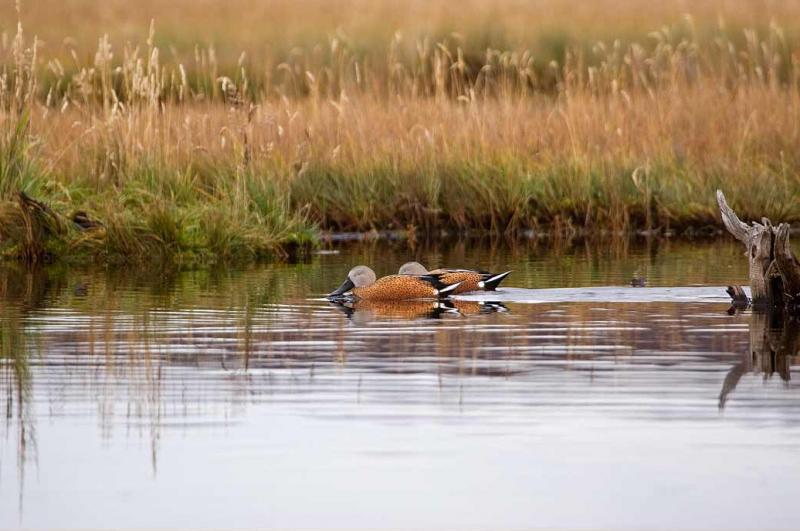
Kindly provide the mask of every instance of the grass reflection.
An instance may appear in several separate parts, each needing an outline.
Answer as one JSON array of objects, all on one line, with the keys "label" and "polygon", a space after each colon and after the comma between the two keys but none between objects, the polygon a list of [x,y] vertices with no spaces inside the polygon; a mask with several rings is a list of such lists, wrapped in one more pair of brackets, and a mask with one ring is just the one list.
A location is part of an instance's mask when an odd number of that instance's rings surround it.
[{"label": "grass reflection", "polygon": [[4,429],[6,437],[13,440],[16,446],[17,468],[19,487],[19,504],[22,508],[25,475],[29,459],[36,459],[36,428],[32,405],[33,383],[31,367],[31,358],[36,355],[35,342],[26,329],[24,322],[25,317],[31,310],[44,304],[52,287],[51,279],[40,269],[9,268],[0,274],[0,388],[5,416]]},{"label": "grass reflection", "polygon": [[[724,305],[611,303],[483,306],[474,302],[418,302],[401,305],[357,304],[345,309],[350,319],[317,297],[331,288],[354,263],[369,263],[385,275],[410,258],[434,265],[515,269],[508,285],[534,287],[620,284],[639,268],[659,286],[735,281],[743,274],[738,246],[723,243],[669,242],[619,243],[576,241],[552,246],[533,241],[514,247],[461,242],[448,246],[419,243],[344,244],[339,255],[316,256],[304,263],[266,265],[238,270],[42,269],[5,268],[0,271],[0,365],[6,436],[16,441],[20,479],[36,447],[36,403],[51,403],[50,415],[96,416],[105,444],[120,430],[149,444],[153,476],[158,473],[160,448],[167,429],[205,429],[241,420],[251,404],[275,404],[296,412],[305,408],[337,408],[354,396],[366,402],[428,401],[427,383],[437,379],[436,404],[482,404],[491,412],[499,403],[506,406],[498,415],[508,414],[517,399],[529,409],[561,395],[587,409],[616,398],[602,413],[627,414],[649,406],[654,418],[671,407],[694,414],[714,408],[722,368],[748,343],[742,316],[727,316]],[[718,267],[728,254],[735,257],[729,270]],[[404,375],[420,375],[419,379],[391,380]]]}]

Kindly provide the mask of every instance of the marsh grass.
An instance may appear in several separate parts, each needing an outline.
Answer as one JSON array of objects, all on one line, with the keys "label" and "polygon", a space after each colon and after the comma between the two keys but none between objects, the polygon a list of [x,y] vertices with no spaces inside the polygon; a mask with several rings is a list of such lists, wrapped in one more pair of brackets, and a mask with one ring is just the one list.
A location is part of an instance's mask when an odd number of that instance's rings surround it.
[{"label": "marsh grass", "polygon": [[[171,42],[151,25],[142,40],[124,44],[102,35],[88,63],[73,52],[68,66],[59,51],[45,59],[40,51],[52,49],[18,31],[4,40],[0,89],[0,210],[3,254],[28,258],[66,257],[117,262],[136,260],[218,261],[282,256],[315,242],[317,228],[336,230],[411,229],[429,233],[442,228],[516,234],[527,230],[620,232],[638,229],[679,231],[718,223],[713,191],[721,186],[744,217],[800,221],[798,159],[800,143],[800,53],[796,27],[783,28],[757,17],[753,31],[722,25],[707,18],[654,26],[646,36],[613,19],[626,38],[591,41],[576,37],[581,26],[562,17],[563,33],[543,27],[532,47],[524,49],[512,17],[503,18],[489,34],[478,30],[477,19],[465,20],[463,33],[445,36],[436,30],[410,37],[382,26],[356,39],[335,31],[327,41],[310,42],[295,35],[304,48],[279,39],[272,52],[223,60],[213,45],[194,46],[187,60],[185,38]],[[45,204],[59,220],[59,230],[15,231],[26,218],[16,198],[20,190]],[[78,212],[93,222],[89,229],[71,221]],[[734,16],[737,25],[748,18],[744,9]]]}]

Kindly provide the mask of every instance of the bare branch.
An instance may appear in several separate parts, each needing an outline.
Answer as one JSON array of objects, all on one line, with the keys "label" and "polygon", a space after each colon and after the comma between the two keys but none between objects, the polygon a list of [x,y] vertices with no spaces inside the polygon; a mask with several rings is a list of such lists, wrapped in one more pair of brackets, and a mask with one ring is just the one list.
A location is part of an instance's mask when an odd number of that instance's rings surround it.
[{"label": "bare branch", "polygon": [[734,237],[746,244],[749,244],[751,237],[751,232],[754,227],[750,227],[741,221],[733,210],[729,206],[722,191],[717,189],[717,200],[720,210],[722,216],[722,220],[725,226]]}]

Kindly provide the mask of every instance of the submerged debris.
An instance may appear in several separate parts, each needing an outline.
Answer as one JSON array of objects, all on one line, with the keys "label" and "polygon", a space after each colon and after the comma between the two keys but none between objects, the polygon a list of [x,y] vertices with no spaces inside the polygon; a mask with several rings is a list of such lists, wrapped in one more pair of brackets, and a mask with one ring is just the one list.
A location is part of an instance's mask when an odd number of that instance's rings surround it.
[{"label": "submerged debris", "polygon": [[631,287],[639,288],[646,287],[647,281],[644,276],[636,272],[630,282]]},{"label": "submerged debris", "polygon": [[735,285],[737,286],[728,286],[726,291],[732,300],[730,308],[728,309],[728,313],[732,315],[749,307],[751,302],[742,286]]}]

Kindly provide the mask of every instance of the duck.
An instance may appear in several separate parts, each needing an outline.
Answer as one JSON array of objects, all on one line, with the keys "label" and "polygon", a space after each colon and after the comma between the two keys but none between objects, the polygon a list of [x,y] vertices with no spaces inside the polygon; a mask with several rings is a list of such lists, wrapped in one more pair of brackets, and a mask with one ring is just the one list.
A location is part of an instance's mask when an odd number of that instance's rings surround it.
[{"label": "duck", "polygon": [[424,266],[417,262],[412,261],[402,265],[399,270],[399,275],[411,275],[415,276],[426,275],[433,275],[438,276],[441,282],[447,285],[459,284],[452,293],[457,294],[480,290],[489,291],[494,291],[498,286],[512,271],[507,271],[502,273],[496,274],[484,271],[467,269],[451,269],[441,268],[429,271]]},{"label": "duck", "polygon": [[459,288],[461,282],[443,282],[438,274],[412,275],[390,275],[377,279],[376,275],[372,269],[364,265],[360,265],[351,269],[342,285],[326,296],[330,299],[345,298],[349,296],[355,300],[392,301],[422,299],[437,299],[447,297]]}]

